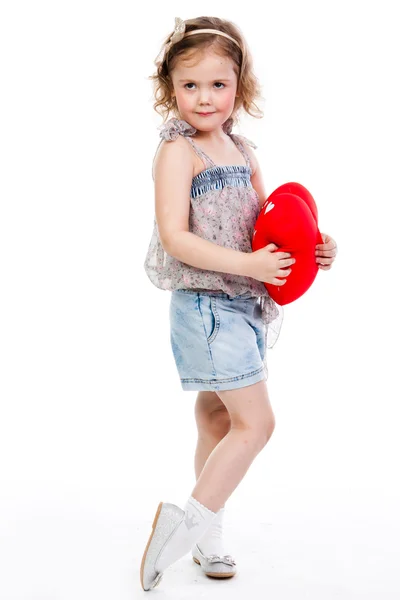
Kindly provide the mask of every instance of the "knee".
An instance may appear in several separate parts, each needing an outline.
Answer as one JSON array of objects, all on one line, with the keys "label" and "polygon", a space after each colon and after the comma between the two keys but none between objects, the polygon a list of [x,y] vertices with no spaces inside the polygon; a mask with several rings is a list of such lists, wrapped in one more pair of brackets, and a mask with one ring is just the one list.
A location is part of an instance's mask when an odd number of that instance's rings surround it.
[{"label": "knee", "polygon": [[251,424],[247,423],[236,423],[234,428],[245,430],[248,438],[252,441],[253,446],[256,452],[260,452],[266,445],[271,437],[275,427],[275,418],[273,414],[268,416],[268,419],[260,420],[259,422]]},{"label": "knee", "polygon": [[264,446],[267,444],[272,435],[275,428],[275,417],[272,413],[272,415],[270,415],[267,422],[266,421],[263,428],[264,432]]},{"label": "knee", "polygon": [[266,446],[268,442],[271,437],[275,427],[275,421],[274,417],[269,417],[267,421],[265,421],[258,425],[254,428],[254,432],[256,441],[256,446],[259,452]]},{"label": "knee", "polygon": [[216,434],[221,435],[219,434],[225,435],[228,433],[231,427],[231,420],[228,411],[224,408],[219,408],[209,412],[197,413],[196,418],[197,426],[199,430],[204,429],[210,432],[210,430]]}]

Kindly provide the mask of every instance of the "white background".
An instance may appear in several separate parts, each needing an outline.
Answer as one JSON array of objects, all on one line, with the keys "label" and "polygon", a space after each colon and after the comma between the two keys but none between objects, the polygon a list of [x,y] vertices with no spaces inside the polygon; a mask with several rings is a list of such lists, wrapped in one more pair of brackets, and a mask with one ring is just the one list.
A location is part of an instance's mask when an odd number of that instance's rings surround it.
[{"label": "white background", "polygon": [[227,504],[225,549],[236,557],[240,575],[224,583],[207,580],[188,555],[170,568],[154,593],[160,598],[242,598],[245,593],[277,599],[399,598],[399,505],[398,266],[399,142],[399,38],[394,1],[267,1],[252,11],[253,3],[216,0],[191,11],[186,1],[165,3],[99,2],[2,2],[0,10],[0,350],[0,596],[2,600],[120,600],[143,597],[139,576],[140,562],[159,500],[184,505],[194,486],[195,424],[193,410],[196,392],[182,392],[169,341],[169,293],[153,287],[142,268],[153,225],[154,202],[151,169],[161,119],[153,110],[149,76],[164,37],[173,29],[175,15],[185,19],[208,14],[234,20],[247,38],[264,94],[264,120],[244,118],[236,131],[254,140],[268,193],[285,181],[299,181],[311,191],[319,208],[320,229],[335,238],[340,252],[331,271],[319,273],[310,291],[286,309],[282,333],[269,358],[268,386],[277,422],[275,433]]}]

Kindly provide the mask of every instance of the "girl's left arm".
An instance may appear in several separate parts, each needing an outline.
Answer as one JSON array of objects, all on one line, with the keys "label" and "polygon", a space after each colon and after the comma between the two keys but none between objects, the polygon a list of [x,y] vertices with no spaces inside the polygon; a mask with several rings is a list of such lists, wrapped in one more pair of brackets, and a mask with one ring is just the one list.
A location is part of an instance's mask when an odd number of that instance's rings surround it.
[{"label": "girl's left arm", "polygon": [[[321,233],[324,243],[317,245],[315,251],[316,261],[320,270],[330,270],[337,254],[337,245],[334,239],[327,234]],[[250,157],[250,161],[252,170],[251,180],[252,186],[255,190],[259,198],[259,208],[261,209],[267,197],[261,171],[255,154],[252,148],[246,145],[246,148]]]},{"label": "girl's left arm", "polygon": [[332,237],[325,233],[321,233],[323,240],[323,244],[316,245],[315,256],[316,254],[316,260],[319,269],[324,270],[330,270],[337,254],[337,245],[335,241]]}]

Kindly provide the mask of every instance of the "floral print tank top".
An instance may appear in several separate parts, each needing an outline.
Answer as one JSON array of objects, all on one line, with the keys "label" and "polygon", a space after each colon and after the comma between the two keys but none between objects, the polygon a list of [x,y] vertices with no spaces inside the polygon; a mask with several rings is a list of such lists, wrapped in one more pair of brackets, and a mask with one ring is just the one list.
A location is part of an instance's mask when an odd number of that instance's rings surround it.
[{"label": "floral print tank top", "polygon": [[[243,252],[252,252],[252,239],[255,223],[260,211],[259,197],[250,180],[252,173],[249,156],[246,150],[246,144],[256,149],[256,145],[244,137],[231,133],[232,123],[231,119],[226,122],[223,127],[245,159],[245,165],[218,166],[199,148],[193,138],[197,130],[184,120],[173,118],[160,127],[161,141],[173,142],[181,134],[188,142],[188,146],[201,158],[205,168],[192,179],[190,196],[189,231],[215,244]],[[181,289],[210,294],[226,293],[231,296],[255,297],[259,299],[261,317],[266,327],[266,347],[272,348],[278,336],[282,322],[283,311],[270,297],[267,290],[262,282],[249,277],[201,269],[184,263],[165,253],[160,240],[155,216],[153,230],[144,265],[145,271],[151,282],[158,288],[171,291]]]}]

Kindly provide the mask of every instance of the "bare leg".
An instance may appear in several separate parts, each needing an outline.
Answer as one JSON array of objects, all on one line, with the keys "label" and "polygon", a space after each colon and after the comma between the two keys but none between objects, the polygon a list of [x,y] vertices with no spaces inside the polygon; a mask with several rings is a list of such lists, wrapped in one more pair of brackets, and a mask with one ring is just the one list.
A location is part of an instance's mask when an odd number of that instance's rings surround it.
[{"label": "bare leg", "polygon": [[[269,401],[265,379],[257,384],[234,390],[219,392],[218,396],[226,408],[230,418],[230,430],[216,445],[207,458],[185,508],[185,517],[177,526],[161,554],[156,560],[156,572],[161,573],[170,565],[184,555],[196,542],[200,542],[215,518],[214,514],[218,512],[240,482],[256,456],[266,444],[274,428],[274,417]],[[197,464],[201,464],[205,455],[215,440],[215,435],[205,436],[208,441],[205,451],[200,447],[196,459]],[[146,550],[142,562],[143,566],[146,555]]]},{"label": "bare leg", "polygon": [[[218,444],[227,434],[231,427],[231,423],[229,414],[225,406],[216,393],[209,391],[199,391],[195,406],[195,415],[198,434],[198,438],[195,456],[195,470],[196,479],[197,481],[210,454]],[[222,506],[208,529],[197,543],[203,554],[208,555],[216,555],[223,556],[225,553],[223,541],[223,521],[224,517],[223,508]],[[217,572],[217,577],[221,577],[221,571],[216,566],[212,568]],[[222,566],[222,572],[226,575],[226,569]],[[233,571],[230,575],[234,575]]]},{"label": "bare leg", "polygon": [[[267,390],[266,381],[263,380],[253,385],[237,389],[217,392],[218,396],[225,406],[230,417],[231,427],[229,431],[212,450],[198,478],[191,495],[197,500],[212,511],[216,512],[222,507],[241,481],[254,459],[266,444],[270,438],[274,429],[275,421]],[[202,459],[198,456],[199,465]],[[209,438],[209,448],[212,443]]]},{"label": "bare leg", "polygon": [[198,433],[198,437],[194,461],[196,481],[197,481],[209,456],[216,446],[227,434],[231,427],[231,423],[229,414],[225,406],[216,393],[209,391],[200,391],[197,397],[195,407],[195,416]]}]

